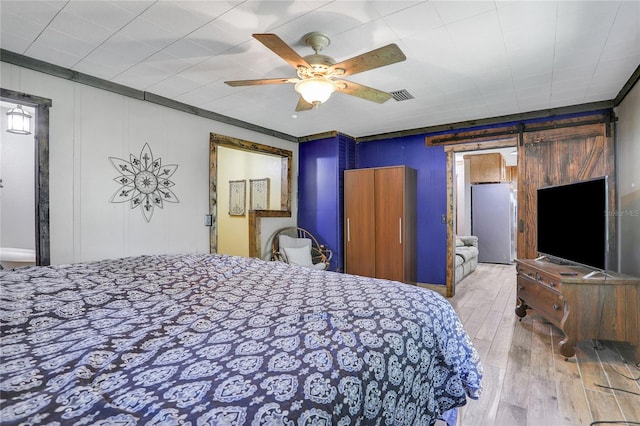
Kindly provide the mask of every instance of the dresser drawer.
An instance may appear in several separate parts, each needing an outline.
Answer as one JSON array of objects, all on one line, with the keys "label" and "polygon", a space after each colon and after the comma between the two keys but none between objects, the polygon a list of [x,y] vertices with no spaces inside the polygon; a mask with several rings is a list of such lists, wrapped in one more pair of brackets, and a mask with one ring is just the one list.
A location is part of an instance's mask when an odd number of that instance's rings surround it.
[{"label": "dresser drawer", "polygon": [[564,303],[561,299],[559,294],[550,287],[545,285],[526,276],[518,275],[517,284],[517,296],[522,300],[530,307],[546,318],[555,325],[559,327],[564,313]]},{"label": "dresser drawer", "polygon": [[559,292],[561,291],[561,284],[559,279],[553,276],[547,275],[531,269],[525,268],[518,264],[517,269],[518,274],[524,277],[526,277],[538,283],[550,288],[554,289]]}]

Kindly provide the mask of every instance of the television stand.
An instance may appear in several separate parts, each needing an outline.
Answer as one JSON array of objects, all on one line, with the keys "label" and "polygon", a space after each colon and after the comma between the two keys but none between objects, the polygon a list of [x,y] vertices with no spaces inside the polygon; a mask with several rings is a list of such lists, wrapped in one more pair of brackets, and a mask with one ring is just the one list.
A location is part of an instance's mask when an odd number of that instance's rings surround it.
[{"label": "television stand", "polygon": [[601,272],[578,266],[555,264],[545,260],[527,259],[516,259],[517,279],[517,306],[514,313],[520,318],[525,317],[529,308],[534,310],[561,330],[566,335],[560,343],[560,353],[567,358],[574,355],[576,342],[587,339],[629,342],[634,348],[635,362],[640,362],[640,278],[610,274],[599,276]]}]

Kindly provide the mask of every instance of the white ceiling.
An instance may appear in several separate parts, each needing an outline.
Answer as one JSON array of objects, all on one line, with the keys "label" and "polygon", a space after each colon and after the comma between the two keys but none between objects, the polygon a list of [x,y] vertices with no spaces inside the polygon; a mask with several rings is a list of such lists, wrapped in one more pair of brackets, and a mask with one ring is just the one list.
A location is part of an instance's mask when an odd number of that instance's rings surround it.
[{"label": "white ceiling", "polygon": [[[298,137],[334,130],[356,137],[609,100],[614,98],[640,64],[640,1],[218,1],[0,1],[0,48]],[[275,33],[303,56],[314,52],[301,41],[304,34],[318,30],[329,35],[332,42],[322,53],[341,61],[390,43],[396,43],[408,57],[406,61],[346,77],[350,80],[388,92],[405,89],[416,99],[378,104],[338,92],[316,110],[301,112],[292,118],[298,97],[291,84],[242,87],[228,87],[223,81],[296,76],[294,69],[250,35],[254,33]]]}]

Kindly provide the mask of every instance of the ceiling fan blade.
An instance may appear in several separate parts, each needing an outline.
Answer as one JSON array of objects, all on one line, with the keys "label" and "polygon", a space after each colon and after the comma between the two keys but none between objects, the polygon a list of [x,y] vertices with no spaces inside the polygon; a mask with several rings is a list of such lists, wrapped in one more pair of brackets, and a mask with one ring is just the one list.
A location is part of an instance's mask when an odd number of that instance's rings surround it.
[{"label": "ceiling fan blade", "polygon": [[245,80],[229,81],[225,81],[225,84],[235,87],[242,86],[262,85],[271,84],[278,84],[295,83],[300,80],[296,78],[275,78],[273,79],[265,79]]},{"label": "ceiling fan blade", "polygon": [[383,91],[345,80],[335,80],[339,92],[355,96],[378,103],[383,103],[392,98],[392,94]]},{"label": "ceiling fan blade", "polygon": [[311,65],[281,39],[276,35],[267,33],[265,34],[253,34],[254,39],[255,38],[283,59],[296,69],[301,66],[311,69]]},{"label": "ceiling fan blade", "polygon": [[298,102],[295,111],[303,111],[312,109],[314,106],[314,105],[304,100],[304,99],[301,95]]},{"label": "ceiling fan blade", "polygon": [[[341,62],[332,66],[329,70],[335,70],[337,76],[344,76],[351,75],[365,71],[388,65],[405,60],[407,58],[396,44],[390,44]],[[339,72],[339,70],[344,70],[344,73]]]}]

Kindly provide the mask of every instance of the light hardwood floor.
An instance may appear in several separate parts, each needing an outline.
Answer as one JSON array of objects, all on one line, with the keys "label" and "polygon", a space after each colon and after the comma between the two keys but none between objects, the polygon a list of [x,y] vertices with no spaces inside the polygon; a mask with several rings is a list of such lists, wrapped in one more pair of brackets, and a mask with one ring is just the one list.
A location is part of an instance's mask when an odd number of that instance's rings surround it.
[{"label": "light hardwood floor", "polygon": [[[640,424],[640,380],[640,371],[635,364],[629,345],[604,342],[582,341],[576,347],[576,356],[567,360],[556,350],[563,336],[561,331],[530,310],[520,322],[514,312],[516,296],[515,265],[480,264],[474,272],[457,285],[455,296],[448,299],[457,312],[480,355],[484,369],[483,394],[479,400],[472,400],[459,411],[458,426],[494,425],[523,426],[589,425],[593,422],[610,422],[597,424]],[[617,388],[627,391],[609,389],[601,386]],[[598,349],[593,348],[596,343],[601,344]]]}]

